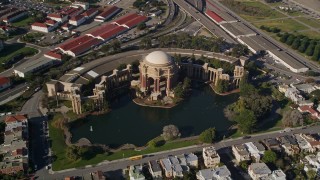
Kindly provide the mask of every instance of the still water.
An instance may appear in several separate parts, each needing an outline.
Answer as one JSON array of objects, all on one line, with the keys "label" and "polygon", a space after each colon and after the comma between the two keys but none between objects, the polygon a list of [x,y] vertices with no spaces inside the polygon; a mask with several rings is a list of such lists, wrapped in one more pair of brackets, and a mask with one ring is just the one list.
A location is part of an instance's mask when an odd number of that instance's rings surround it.
[{"label": "still water", "polygon": [[[193,94],[176,107],[169,109],[142,107],[133,103],[129,95],[124,95],[120,97],[111,104],[112,110],[110,113],[104,115],[94,116],[89,116],[85,122],[78,123],[71,128],[71,133],[73,134],[72,141],[75,142],[82,138],[87,138],[93,143],[105,144],[114,147],[128,143],[140,146],[144,145],[151,139],[158,136],[162,133],[162,128],[167,125],[172,124],[176,125],[179,129],[183,137],[185,137],[199,134],[204,130],[210,127],[215,127],[219,133],[225,131],[233,124],[224,117],[223,110],[226,106],[236,101],[239,95],[234,94],[226,96],[219,96],[214,93],[209,86],[204,86],[195,88],[192,91]],[[92,127],[92,131],[90,131],[90,127]]]}]

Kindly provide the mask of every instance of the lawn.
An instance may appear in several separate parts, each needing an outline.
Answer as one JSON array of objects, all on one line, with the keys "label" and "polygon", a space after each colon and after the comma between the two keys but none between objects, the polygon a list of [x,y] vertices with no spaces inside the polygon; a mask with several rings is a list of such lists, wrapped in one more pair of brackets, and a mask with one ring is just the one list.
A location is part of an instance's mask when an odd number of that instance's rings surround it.
[{"label": "lawn", "polygon": [[281,29],[281,31],[286,32],[294,32],[296,31],[308,29],[307,27],[300,23],[294,20],[290,19],[285,19],[287,20],[273,20],[261,22],[257,22],[253,24],[258,27],[259,27],[263,25],[269,27],[276,27]]},{"label": "lawn", "polygon": [[261,2],[248,0],[249,1],[233,1],[236,3],[230,4],[226,3],[226,1],[221,1],[221,3],[222,3],[228,7],[233,11],[245,19],[252,22],[255,21],[269,19],[280,18],[285,17],[285,15],[276,11],[272,9],[268,6],[262,3]]},{"label": "lawn", "polygon": [[18,27],[26,27],[33,23],[34,22],[34,18],[31,16],[25,16],[24,18],[18,21],[12,23],[13,26]]},{"label": "lawn", "polygon": [[3,49],[0,53],[0,64],[3,64],[7,62],[17,55],[21,54],[25,56],[31,56],[37,53],[39,51],[35,49],[30,47],[25,47],[25,45],[21,44],[16,44],[14,45],[9,45],[5,46],[4,51]]},{"label": "lawn", "polygon": [[310,38],[311,39],[320,39],[320,33],[316,31],[311,30],[309,31],[305,31],[297,33],[298,34],[304,35]]},{"label": "lawn", "polygon": [[314,28],[320,28],[320,21],[316,19],[312,18],[301,17],[297,17],[296,19]]}]

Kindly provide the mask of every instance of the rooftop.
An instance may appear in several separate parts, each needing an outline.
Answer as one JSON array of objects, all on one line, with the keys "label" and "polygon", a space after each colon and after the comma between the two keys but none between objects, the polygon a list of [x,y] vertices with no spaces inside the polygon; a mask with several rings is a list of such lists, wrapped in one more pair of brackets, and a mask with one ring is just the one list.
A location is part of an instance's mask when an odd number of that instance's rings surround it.
[{"label": "rooftop", "polygon": [[249,170],[250,170],[255,174],[271,174],[271,171],[265,163],[253,163],[249,166]]}]

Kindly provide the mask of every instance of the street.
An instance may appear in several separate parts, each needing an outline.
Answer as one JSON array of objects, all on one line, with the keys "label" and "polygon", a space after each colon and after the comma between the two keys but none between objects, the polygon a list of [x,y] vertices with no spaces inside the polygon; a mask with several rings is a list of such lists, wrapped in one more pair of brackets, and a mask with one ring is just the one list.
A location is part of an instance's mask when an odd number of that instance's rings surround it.
[{"label": "street", "polygon": [[[77,168],[54,172],[51,174],[47,171],[38,171],[36,175],[41,179],[62,179],[67,176],[81,176],[85,174],[99,170],[105,172],[110,171],[114,171],[126,168],[131,165],[134,165],[146,163],[151,160],[158,160],[167,157],[171,155],[179,155],[181,154],[202,151],[202,147],[211,146],[207,144],[205,145],[199,145],[177,149],[154,153],[146,155],[146,157],[140,160],[133,161],[128,159],[123,159],[112,161],[108,161],[92,166],[88,166],[81,168],[75,169]],[[280,136],[296,134],[297,133],[315,133],[320,131],[320,126],[313,126],[305,129],[297,128],[290,132],[286,132],[282,133],[279,131],[260,134],[254,135],[248,139],[239,138],[235,139],[229,139],[218,142],[213,144],[213,145],[219,152],[220,148],[224,152],[226,147],[230,147],[233,145],[242,144],[248,142],[257,142],[269,138],[275,138]]]}]

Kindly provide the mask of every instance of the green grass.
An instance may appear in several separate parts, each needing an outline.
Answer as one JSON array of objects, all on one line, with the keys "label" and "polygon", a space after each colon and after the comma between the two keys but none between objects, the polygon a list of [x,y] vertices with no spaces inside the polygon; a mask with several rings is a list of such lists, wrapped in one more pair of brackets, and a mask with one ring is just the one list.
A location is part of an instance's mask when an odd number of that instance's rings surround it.
[{"label": "green grass", "polygon": [[79,118],[77,114],[69,110],[66,114],[66,116],[70,118],[69,122],[77,120]]},{"label": "green grass", "polygon": [[12,23],[13,26],[18,27],[26,27],[28,26],[34,22],[34,18],[30,16],[25,16],[24,18],[18,21]]},{"label": "green grass", "polygon": [[314,28],[320,28],[320,21],[316,19],[312,18],[301,17],[297,17],[296,19]]},{"label": "green grass", "polygon": [[310,38],[311,39],[320,39],[320,33],[316,31],[311,30],[309,31],[305,31],[296,33],[299,34],[304,35]]},{"label": "green grass", "polygon": [[226,4],[225,1],[223,1],[221,2],[230,8],[235,12],[245,19],[252,22],[255,21],[269,19],[280,18],[285,17],[285,15],[274,10],[268,6],[262,3],[261,2],[248,0],[249,1],[240,1],[242,6],[248,8],[252,8],[256,9],[259,14],[255,13],[250,14],[250,10],[248,9],[247,11],[243,11],[243,9],[237,6],[231,6]]},{"label": "green grass", "polygon": [[35,54],[39,51],[35,49],[30,47],[26,47],[22,44],[14,44],[16,45],[11,45],[5,46],[4,51],[3,49],[0,53],[0,64],[5,63],[10,60],[14,57],[19,54],[24,54],[22,55],[30,56]]},{"label": "green grass", "polygon": [[286,32],[294,32],[296,31],[308,29],[307,27],[300,23],[294,20],[290,19],[285,19],[287,20],[273,20],[261,22],[257,22],[253,24],[258,27],[259,27],[263,25],[269,27],[277,27],[281,29],[281,31]]}]

